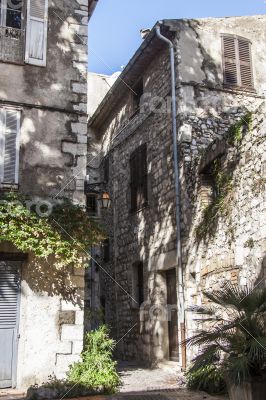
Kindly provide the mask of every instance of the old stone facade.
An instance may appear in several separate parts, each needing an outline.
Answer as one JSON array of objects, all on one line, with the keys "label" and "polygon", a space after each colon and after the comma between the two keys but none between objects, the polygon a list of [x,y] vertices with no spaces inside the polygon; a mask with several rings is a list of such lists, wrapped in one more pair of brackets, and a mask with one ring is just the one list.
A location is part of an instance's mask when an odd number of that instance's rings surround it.
[{"label": "old stone facade", "polygon": [[[2,16],[0,30],[0,113],[5,119],[0,121],[0,132],[6,139],[4,150],[4,165],[1,157],[0,179],[0,190],[13,190],[29,196],[40,203],[49,199],[67,197],[81,204],[85,204],[84,183],[86,171],[87,137],[87,33],[88,18],[92,13],[97,1],[71,0],[34,0],[23,1],[16,5],[14,22]],[[55,374],[58,378],[64,377],[69,365],[78,358],[83,346],[84,324],[83,298],[84,286],[84,271],[75,268],[71,271],[57,271],[45,262],[41,265],[32,259],[31,255],[21,254],[6,242],[0,246],[1,273],[6,267],[7,274],[15,268],[19,283],[16,301],[16,314],[10,330],[4,330],[5,326],[0,324],[0,354],[4,352],[3,346],[8,349],[4,357],[0,361],[1,373],[0,387],[25,387],[47,381],[49,375]],[[7,135],[11,132],[12,141],[8,142]],[[1,298],[2,306],[5,307],[5,299]],[[22,44],[20,51],[14,51]],[[15,123],[8,127],[11,120]],[[14,4],[8,1],[8,7]]]},{"label": "old stone facade", "polygon": [[[180,310],[173,307],[169,317],[169,305],[179,304],[181,286],[184,292],[184,308],[204,302],[202,291],[222,286],[227,280],[241,284],[263,281],[266,249],[265,213],[265,130],[266,57],[262,51],[266,34],[264,16],[220,19],[184,20],[167,20],[160,23],[160,32],[174,43],[177,109],[180,197],[181,210],[180,215],[182,254],[182,265],[177,265],[176,206],[174,181],[169,48],[156,35],[155,27],[144,41],[89,121],[89,156],[98,153],[98,177],[93,166],[93,180],[105,181],[105,188],[112,198],[112,209],[101,214],[109,230],[109,257],[99,272],[106,322],[111,326],[113,335],[118,341],[118,356],[127,359],[136,359],[151,363],[172,359],[184,367],[194,354],[181,347],[181,341],[197,329],[192,313],[185,311],[185,325],[179,318]],[[185,285],[177,279],[181,267]],[[222,200],[219,208],[217,199]],[[238,65],[235,54],[239,55]]]}]

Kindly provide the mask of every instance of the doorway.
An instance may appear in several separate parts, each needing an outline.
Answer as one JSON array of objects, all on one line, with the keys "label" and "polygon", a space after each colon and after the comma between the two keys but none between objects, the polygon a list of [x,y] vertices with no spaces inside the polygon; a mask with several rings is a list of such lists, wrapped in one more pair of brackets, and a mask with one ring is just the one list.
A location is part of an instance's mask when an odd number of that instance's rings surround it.
[{"label": "doorway", "polygon": [[176,270],[172,269],[166,272],[167,295],[168,313],[168,325],[169,347],[169,359],[173,361],[179,361],[178,342],[178,327],[177,304],[177,291]]},{"label": "doorway", "polygon": [[20,287],[20,273],[21,261],[0,261],[0,355],[0,388],[4,388],[15,387],[16,383],[17,354],[18,332],[19,301]]}]

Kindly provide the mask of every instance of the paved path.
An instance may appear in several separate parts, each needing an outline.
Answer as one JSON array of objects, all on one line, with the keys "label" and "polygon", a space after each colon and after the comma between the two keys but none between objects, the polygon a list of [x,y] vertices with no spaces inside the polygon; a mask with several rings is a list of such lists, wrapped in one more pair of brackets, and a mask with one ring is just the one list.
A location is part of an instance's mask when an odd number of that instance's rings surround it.
[{"label": "paved path", "polygon": [[175,371],[171,368],[163,369],[156,369],[142,368],[130,363],[122,363],[119,367],[122,382],[122,386],[120,389],[120,393],[110,398],[113,400],[189,400],[227,400],[227,397],[221,396],[211,396],[203,392],[192,392],[185,389],[185,381],[182,373]]}]

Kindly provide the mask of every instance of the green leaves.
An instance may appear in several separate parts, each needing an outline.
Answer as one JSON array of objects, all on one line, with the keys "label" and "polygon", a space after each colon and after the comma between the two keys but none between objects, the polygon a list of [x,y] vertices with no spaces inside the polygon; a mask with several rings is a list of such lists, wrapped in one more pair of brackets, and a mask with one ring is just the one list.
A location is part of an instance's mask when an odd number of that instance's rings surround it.
[{"label": "green leaves", "polygon": [[[48,259],[50,257],[56,258],[54,264],[56,268],[61,268],[69,265],[73,263],[77,266],[83,266],[82,254],[84,256],[89,247],[97,243],[104,238],[102,231],[98,225],[93,221],[89,217],[83,209],[78,205],[74,205],[67,199],[62,199],[58,202],[51,205],[48,213],[40,208],[34,206],[34,202],[16,193],[9,193],[1,196],[0,203],[0,242],[10,242],[19,250],[26,253],[32,252],[38,258]],[[38,216],[37,209],[41,211]]]},{"label": "green leaves", "polygon": [[199,353],[195,358],[191,369],[194,373],[204,367],[211,366],[215,363],[225,379],[229,379],[235,384],[241,384],[252,376],[261,376],[266,373],[266,320],[265,316],[266,304],[266,287],[241,287],[228,283],[222,290],[218,290],[211,293],[208,292],[204,295],[213,303],[212,307],[201,307],[190,309],[200,315],[209,317],[206,319],[201,319],[205,327],[195,335],[187,340],[188,346],[195,346],[199,347]]},{"label": "green leaves", "polygon": [[82,360],[73,364],[70,368],[68,375],[68,378],[70,382],[83,385],[94,390],[98,390],[110,393],[115,392],[120,382],[119,376],[116,370],[117,363],[113,361],[112,356],[115,345],[114,340],[110,339],[108,330],[106,326],[103,325],[96,330],[91,332],[86,335],[86,344],[85,349],[82,354]]}]

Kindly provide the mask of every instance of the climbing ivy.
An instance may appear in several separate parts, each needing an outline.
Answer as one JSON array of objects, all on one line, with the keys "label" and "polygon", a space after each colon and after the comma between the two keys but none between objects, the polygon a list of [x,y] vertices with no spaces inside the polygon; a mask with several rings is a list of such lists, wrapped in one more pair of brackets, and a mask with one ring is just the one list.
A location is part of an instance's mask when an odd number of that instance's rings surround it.
[{"label": "climbing ivy", "polygon": [[[62,199],[56,202],[43,202],[40,206],[29,198],[18,194],[10,192],[0,195],[0,242],[10,242],[19,250],[26,253],[31,252],[38,258],[47,260],[50,256],[54,258],[54,264],[56,268],[61,268],[69,265],[73,263],[77,266],[82,266],[82,261],[86,251],[93,245],[102,240],[104,236],[101,228],[95,221],[91,220],[81,206],[73,204],[69,199]],[[52,204],[50,208],[48,204]]]},{"label": "climbing ivy", "polygon": [[241,144],[245,130],[250,131],[252,127],[252,114],[253,113],[249,112],[247,114],[234,124],[229,127],[227,134],[227,141],[229,145],[237,147]]},{"label": "climbing ivy", "polygon": [[[215,195],[212,200],[203,211],[201,219],[195,229],[195,233],[198,241],[214,235],[218,221],[220,216],[228,216],[232,200],[233,188],[236,182],[233,178],[233,170],[223,169],[221,163],[221,158],[217,158],[212,163],[211,170],[214,181],[214,189]],[[226,139],[228,145],[237,148],[241,145],[245,132],[250,131],[252,127],[252,113],[248,112],[241,120],[230,126],[227,132]],[[233,234],[230,225],[228,231],[232,236]]]}]

